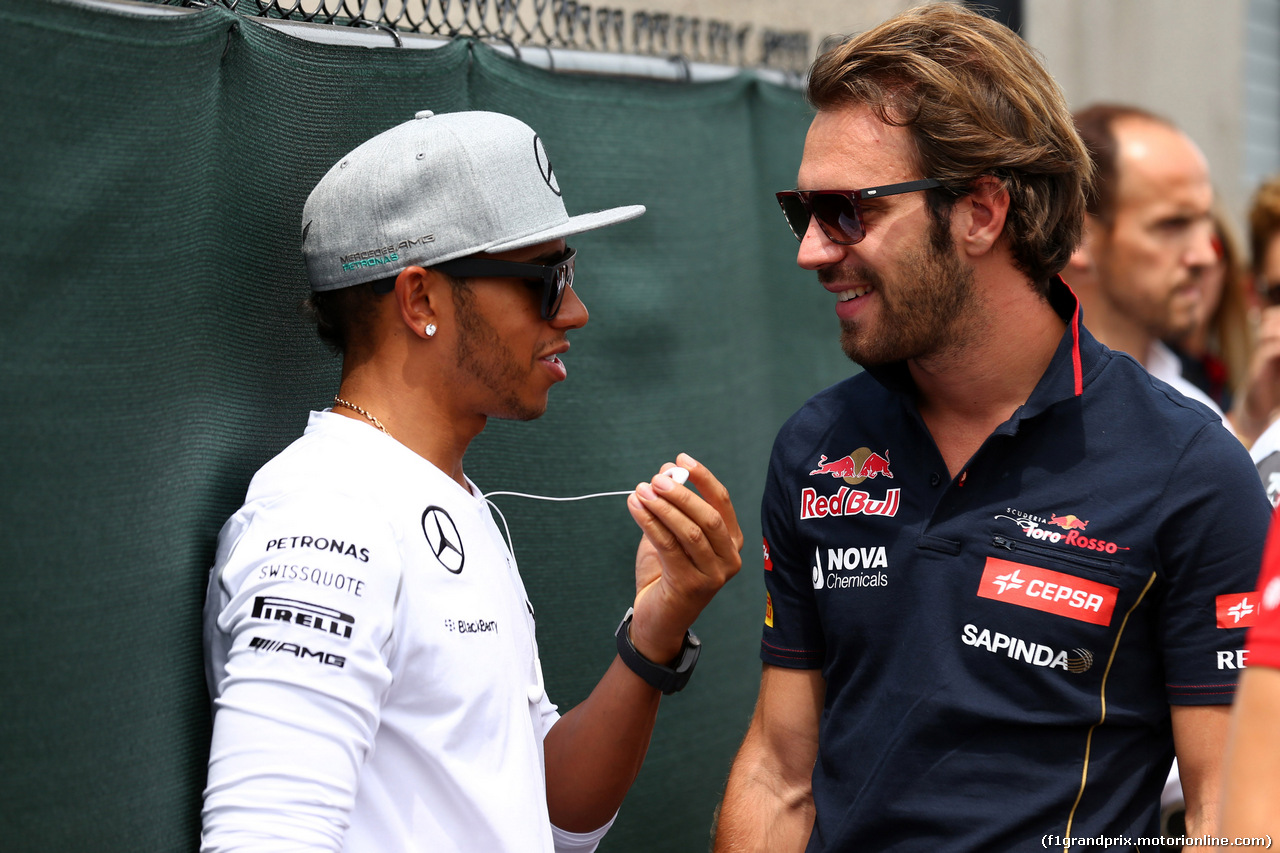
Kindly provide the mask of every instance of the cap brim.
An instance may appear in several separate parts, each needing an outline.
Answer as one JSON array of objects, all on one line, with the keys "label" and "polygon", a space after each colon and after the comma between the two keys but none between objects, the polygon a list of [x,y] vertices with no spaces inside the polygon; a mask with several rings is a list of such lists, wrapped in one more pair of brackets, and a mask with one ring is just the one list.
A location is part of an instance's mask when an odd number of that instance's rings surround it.
[{"label": "cap brim", "polygon": [[644,205],[629,205],[570,217],[561,224],[510,240],[491,245],[479,251],[498,253],[522,248],[541,243],[559,239],[631,220],[637,218],[647,211]]}]

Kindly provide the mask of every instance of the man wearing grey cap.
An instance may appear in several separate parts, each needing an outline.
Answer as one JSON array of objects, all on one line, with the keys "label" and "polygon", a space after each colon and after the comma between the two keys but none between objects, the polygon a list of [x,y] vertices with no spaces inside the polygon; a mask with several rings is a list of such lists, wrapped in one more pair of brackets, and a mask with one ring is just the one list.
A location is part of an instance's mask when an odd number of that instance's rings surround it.
[{"label": "man wearing grey cap", "polygon": [[684,454],[628,497],[628,508],[643,533],[636,560],[636,597],[615,635],[619,654],[587,700],[561,716],[544,691],[532,613],[518,570],[479,490],[463,473],[463,454],[490,417],[531,419],[543,414],[551,386],[565,379],[566,333],[587,323],[587,311],[573,289],[574,253],[564,238],[641,215],[640,205],[569,217],[542,142],[523,122],[484,111],[433,116],[426,111],[353,149],[318,182],[303,210],[302,242],[320,334],[343,352],[342,381],[332,409],[312,413],[305,434],[256,473],[243,507],[223,526],[205,610],[206,668],[215,711],[201,850],[464,851],[590,851],[598,845],[642,763],[661,697],[687,683],[700,646],[688,629],[711,598],[739,569],[742,538],[727,491],[706,468]]}]

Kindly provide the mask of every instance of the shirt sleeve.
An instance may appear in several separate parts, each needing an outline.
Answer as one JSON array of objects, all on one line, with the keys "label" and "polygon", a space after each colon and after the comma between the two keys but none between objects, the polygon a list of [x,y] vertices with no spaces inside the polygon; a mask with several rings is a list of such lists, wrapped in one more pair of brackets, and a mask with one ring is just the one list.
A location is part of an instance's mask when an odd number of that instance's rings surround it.
[{"label": "shirt sleeve", "polygon": [[612,826],[617,817],[616,813],[605,825],[589,833],[571,833],[553,825],[552,830],[555,853],[593,853]]},{"label": "shirt sleeve", "polygon": [[764,578],[766,591],[765,616],[760,656],[765,663],[795,669],[816,669],[821,667],[825,657],[825,643],[813,590],[813,557],[796,528],[799,509],[796,501],[787,491],[786,463],[783,458],[785,441],[781,432],[775,443],[764,490],[761,515],[763,536]]},{"label": "shirt sleeve", "polygon": [[1165,667],[1167,696],[1170,704],[1198,705],[1230,704],[1244,659],[1245,631],[1256,613],[1258,573],[1271,510],[1257,473],[1242,445],[1214,423],[1198,432],[1179,460],[1154,510],[1163,514],[1157,534],[1164,584],[1159,627]]},{"label": "shirt sleeve", "polygon": [[202,851],[339,851],[350,820],[361,769],[372,745],[391,678],[388,662],[394,640],[393,621],[401,567],[399,553],[389,526],[357,501],[294,495],[243,509],[224,526],[205,608],[207,660],[214,703],[214,723],[203,817]]},{"label": "shirt sleeve", "polygon": [[1256,621],[1249,631],[1247,664],[1251,666],[1262,666],[1280,669],[1280,514],[1273,517],[1264,554],[1261,575],[1258,586],[1259,608]]}]

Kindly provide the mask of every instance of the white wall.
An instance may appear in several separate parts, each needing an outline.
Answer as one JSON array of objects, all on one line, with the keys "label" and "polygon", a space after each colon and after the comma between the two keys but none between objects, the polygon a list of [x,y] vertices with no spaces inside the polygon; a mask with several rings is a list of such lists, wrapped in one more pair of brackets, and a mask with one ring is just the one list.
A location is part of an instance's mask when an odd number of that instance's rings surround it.
[{"label": "white wall", "polygon": [[1172,119],[1198,143],[1207,156],[1219,194],[1238,226],[1242,221],[1254,179],[1245,168],[1245,43],[1248,0],[1024,0],[1024,38],[1043,55],[1046,65],[1062,87],[1073,110],[1103,100],[1137,105]]}]

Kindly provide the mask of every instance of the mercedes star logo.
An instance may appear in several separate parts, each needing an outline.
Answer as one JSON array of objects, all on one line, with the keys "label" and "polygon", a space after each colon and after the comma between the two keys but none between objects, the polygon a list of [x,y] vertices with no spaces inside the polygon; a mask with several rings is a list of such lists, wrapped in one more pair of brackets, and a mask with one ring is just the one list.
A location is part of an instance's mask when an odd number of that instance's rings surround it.
[{"label": "mercedes star logo", "polygon": [[422,518],[422,528],[428,544],[437,560],[451,573],[458,574],[462,571],[465,560],[464,549],[456,526],[447,512],[438,506],[430,506],[424,512]]},{"label": "mercedes star logo", "polygon": [[558,196],[562,194],[544,146],[540,138],[535,135],[534,144],[536,162],[544,180],[552,191]]}]

